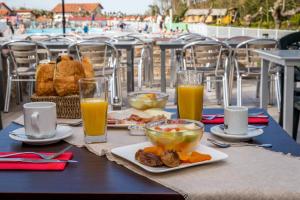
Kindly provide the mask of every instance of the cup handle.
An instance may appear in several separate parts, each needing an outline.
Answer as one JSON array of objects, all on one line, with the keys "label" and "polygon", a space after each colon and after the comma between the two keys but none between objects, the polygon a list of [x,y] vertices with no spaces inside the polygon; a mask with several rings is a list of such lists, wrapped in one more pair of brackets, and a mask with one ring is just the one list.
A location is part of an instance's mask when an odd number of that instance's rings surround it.
[{"label": "cup handle", "polygon": [[38,125],[39,113],[37,112],[33,112],[31,116],[31,124],[34,131],[34,132],[39,133],[40,133],[40,129]]}]

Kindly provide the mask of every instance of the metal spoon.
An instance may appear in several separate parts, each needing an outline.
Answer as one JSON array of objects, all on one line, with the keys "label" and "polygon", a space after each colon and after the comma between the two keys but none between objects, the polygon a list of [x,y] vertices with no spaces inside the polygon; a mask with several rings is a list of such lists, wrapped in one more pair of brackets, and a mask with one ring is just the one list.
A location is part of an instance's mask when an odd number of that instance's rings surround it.
[{"label": "metal spoon", "polygon": [[[267,127],[264,125],[256,125],[258,126],[252,125],[248,125],[248,130],[250,130],[263,129]],[[224,124],[222,124],[218,126],[223,130],[225,129],[224,126]]]},{"label": "metal spoon", "polygon": [[[218,117],[224,117],[224,114],[215,114],[217,115],[212,115],[204,116],[202,117],[206,120],[212,120]],[[264,114],[264,112],[257,112],[255,113],[249,113],[248,116],[251,117],[258,117],[263,118],[267,118],[269,117],[264,115],[262,116],[258,116]]]},{"label": "metal spoon", "polygon": [[251,146],[262,147],[267,148],[271,148],[272,146],[272,144],[257,144],[241,143],[226,143],[219,141],[209,138],[207,138],[207,142],[208,141],[217,146],[221,148],[238,147]]},{"label": "metal spoon", "polygon": [[63,125],[68,126],[77,127],[82,125],[82,120],[75,122],[62,122],[56,123],[59,125]]}]

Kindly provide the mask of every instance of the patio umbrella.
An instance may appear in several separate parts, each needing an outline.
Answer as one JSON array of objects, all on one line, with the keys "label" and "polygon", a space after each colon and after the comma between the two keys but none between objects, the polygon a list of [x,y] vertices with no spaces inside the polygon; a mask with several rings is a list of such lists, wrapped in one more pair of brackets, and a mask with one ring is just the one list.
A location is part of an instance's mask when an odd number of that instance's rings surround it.
[{"label": "patio umbrella", "polygon": [[64,0],[62,0],[62,21],[63,29],[63,33],[64,35],[66,33],[66,29],[65,24],[66,26],[65,12],[65,4]]}]

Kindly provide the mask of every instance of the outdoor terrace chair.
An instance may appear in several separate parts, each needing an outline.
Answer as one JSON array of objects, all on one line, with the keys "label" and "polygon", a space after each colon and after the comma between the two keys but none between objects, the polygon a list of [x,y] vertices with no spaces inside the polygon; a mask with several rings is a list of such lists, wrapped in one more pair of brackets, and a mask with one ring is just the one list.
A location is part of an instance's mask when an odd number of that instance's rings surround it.
[{"label": "outdoor terrace chair", "polygon": [[[171,83],[170,81],[171,87],[176,84],[176,72],[180,67],[182,58],[181,57],[182,53],[182,49],[175,49],[175,51],[171,50],[171,63],[172,61],[175,61],[174,65],[172,62],[171,67]],[[177,41],[182,41],[188,43],[200,41],[217,41],[216,39],[201,35],[202,34],[192,33],[187,33],[179,36],[176,40]],[[210,93],[212,87],[209,76],[207,76],[207,89]],[[175,52],[175,56],[174,54]]]},{"label": "outdoor terrace chair", "polygon": [[209,82],[212,81],[216,82],[216,93],[218,104],[221,104],[221,93],[220,84],[222,84],[223,92],[223,101],[224,107],[228,106],[229,102],[228,101],[228,84],[227,75],[228,59],[229,47],[224,43],[216,41],[195,41],[197,42],[192,42],[184,46],[182,50],[182,60],[183,70],[190,70],[192,69],[201,72],[203,76],[202,80],[204,81],[206,77],[214,77],[214,79],[210,79]]},{"label": "outdoor terrace chair", "polygon": [[122,99],[121,90],[122,92],[121,83],[120,71],[119,62],[119,56],[118,51],[115,46],[107,42],[102,42],[95,40],[86,40],[84,41],[76,42],[68,46],[68,54],[75,50],[77,58],[82,62],[84,57],[88,58],[93,66],[95,72],[95,76],[105,76],[110,79],[111,103],[115,109],[119,109],[122,105]]},{"label": "outdoor terrace chair", "polygon": [[[65,44],[67,46],[75,42],[72,38],[60,36],[51,36],[51,37],[41,41],[43,43],[50,43],[50,44],[54,42],[59,43]],[[55,58],[62,54],[67,54],[68,50],[68,47],[64,48],[61,48],[57,49],[49,48],[51,58]]]},{"label": "outdoor terrace chair", "polygon": [[[261,59],[258,54],[254,51],[259,49],[266,50],[276,49],[278,45],[277,41],[273,39],[252,39],[239,43],[234,50],[232,57],[234,64],[236,72],[237,80],[237,105],[240,106],[242,105],[242,79],[247,77],[250,78],[254,78],[257,80],[256,97],[258,97],[260,88],[261,63]],[[280,100],[280,90],[279,73],[276,67],[274,67],[270,62],[269,71],[269,76],[271,77],[270,88],[271,93],[270,97],[274,97],[273,92],[275,90],[276,97],[278,108],[279,110]]]},{"label": "outdoor terrace chair", "polygon": [[142,90],[143,83],[147,82],[150,86],[152,85],[153,75],[153,69],[151,65],[151,58],[152,44],[150,44],[141,38],[142,36],[143,35],[132,34],[128,34],[128,35],[117,37],[112,39],[112,41],[120,41],[129,40],[134,41],[136,42],[135,49],[136,55],[135,53],[135,58],[136,62],[133,64],[136,64],[137,68],[137,88],[138,90]]},{"label": "outdoor terrace chair", "polygon": [[50,61],[49,51],[46,46],[41,43],[37,42],[29,41],[11,41],[6,43],[2,45],[1,51],[6,48],[9,50],[9,56],[7,60],[8,65],[6,70],[7,74],[6,92],[5,101],[4,112],[8,112],[9,108],[12,87],[12,83],[15,82],[17,83],[17,87],[18,101],[20,102],[22,94],[21,91],[21,82],[28,82],[29,90],[29,96],[31,96],[33,92],[33,83],[35,80],[35,73],[37,65],[41,62],[38,50],[43,48],[45,51],[45,56]]}]

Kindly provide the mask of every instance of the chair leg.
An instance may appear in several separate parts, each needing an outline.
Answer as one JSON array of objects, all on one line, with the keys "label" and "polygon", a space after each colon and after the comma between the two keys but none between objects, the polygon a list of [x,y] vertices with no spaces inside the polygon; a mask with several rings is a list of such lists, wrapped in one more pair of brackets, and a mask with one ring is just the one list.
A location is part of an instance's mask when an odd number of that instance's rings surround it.
[{"label": "chair leg", "polygon": [[212,89],[211,78],[209,75],[207,78],[206,76],[207,86],[207,92],[211,92]]},{"label": "chair leg", "polygon": [[259,98],[260,96],[260,79],[257,79],[256,92],[256,98]]},{"label": "chair leg", "polygon": [[293,139],[296,140],[297,140],[297,135],[298,131],[299,121],[300,111],[298,109],[294,109],[294,113],[293,126]]},{"label": "chair leg", "polygon": [[216,92],[217,104],[220,105],[221,105],[221,84],[217,79],[215,83],[216,85]]},{"label": "chair leg", "polygon": [[229,106],[229,102],[228,95],[229,97],[228,88],[228,82],[225,74],[222,78],[223,85],[222,89],[223,87],[223,100],[224,108]]},{"label": "chair leg", "polygon": [[137,72],[138,76],[138,89],[139,91],[142,90],[142,75],[143,77],[142,72],[142,61],[140,61],[140,63],[138,65],[138,74]]},{"label": "chair leg", "polygon": [[8,77],[7,79],[6,92],[5,101],[4,112],[8,112],[10,103],[11,93],[11,88],[12,82],[11,77]]},{"label": "chair leg", "polygon": [[237,78],[237,106],[242,106],[242,78],[243,77],[239,76]]},{"label": "chair leg", "polygon": [[277,105],[278,112],[280,112],[281,100],[281,90],[279,73],[277,73],[275,77],[275,90]]},{"label": "chair leg", "polygon": [[29,82],[29,97],[31,97],[34,91],[34,82],[30,81],[32,82]]},{"label": "chair leg", "polygon": [[270,92],[269,99],[269,103],[270,105],[274,105],[274,100],[275,96],[274,98],[275,94],[274,95],[275,87],[275,80],[274,75],[271,75],[269,86],[269,94]]}]

